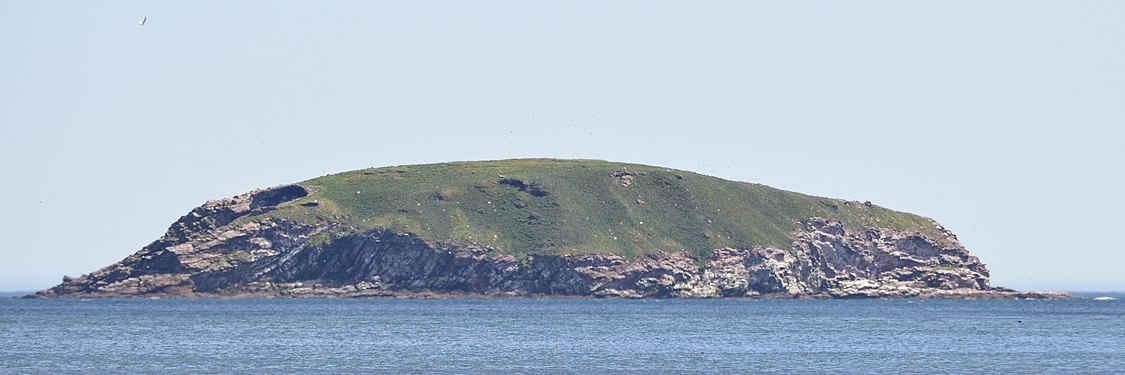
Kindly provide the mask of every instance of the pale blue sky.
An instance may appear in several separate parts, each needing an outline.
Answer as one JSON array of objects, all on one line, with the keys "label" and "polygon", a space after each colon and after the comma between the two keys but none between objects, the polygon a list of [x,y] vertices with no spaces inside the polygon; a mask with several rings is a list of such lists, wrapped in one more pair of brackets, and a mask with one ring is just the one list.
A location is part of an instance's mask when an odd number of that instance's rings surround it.
[{"label": "pale blue sky", "polygon": [[169,224],[206,200],[358,168],[443,161],[526,157],[593,158],[666,166],[817,195],[862,200],[934,218],[959,235],[963,244],[991,268],[993,284],[1021,289],[1125,289],[1125,254],[1119,246],[1125,208],[1125,72],[1125,1],[757,2],[564,1],[76,2],[2,0],[0,4],[0,208],[0,290],[41,289],[120,260],[163,234]]}]

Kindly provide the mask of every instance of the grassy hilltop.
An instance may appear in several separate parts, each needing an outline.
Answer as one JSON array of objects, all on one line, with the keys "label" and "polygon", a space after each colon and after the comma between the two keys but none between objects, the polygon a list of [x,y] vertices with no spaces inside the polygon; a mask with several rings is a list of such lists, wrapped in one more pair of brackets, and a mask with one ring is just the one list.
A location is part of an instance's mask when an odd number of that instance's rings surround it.
[{"label": "grassy hilltop", "polygon": [[798,221],[816,217],[839,220],[852,227],[886,227],[932,234],[937,231],[935,223],[923,217],[859,203],[783,191],[758,184],[732,181],[690,172],[659,167],[591,160],[518,159],[514,160],[442,163],[366,169],[321,177],[300,183],[315,192],[306,197],[280,205],[274,210],[242,220],[273,217],[306,222],[329,222],[337,225],[331,234],[312,239],[324,243],[337,237],[378,227],[413,233],[434,244],[476,244],[519,255],[540,254],[613,253],[629,256],[659,251],[692,253],[703,258],[714,248],[729,247],[746,248],[767,245],[789,248]]}]

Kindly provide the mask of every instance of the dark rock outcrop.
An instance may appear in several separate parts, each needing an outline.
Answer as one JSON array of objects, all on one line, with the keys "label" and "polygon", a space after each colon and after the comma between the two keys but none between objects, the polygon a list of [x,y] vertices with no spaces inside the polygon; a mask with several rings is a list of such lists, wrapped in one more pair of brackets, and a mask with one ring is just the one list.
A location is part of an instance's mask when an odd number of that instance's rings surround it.
[{"label": "dark rock outcrop", "polygon": [[[1021,293],[989,287],[987,268],[959,244],[947,230],[941,239],[884,228],[848,228],[839,222],[815,218],[802,222],[791,248],[760,247],[751,249],[719,248],[702,260],[683,253],[654,253],[631,258],[610,254],[516,256],[490,247],[431,244],[412,234],[378,228],[341,237],[330,237],[334,223],[303,224],[275,219],[238,221],[242,217],[269,210],[274,206],[308,195],[306,188],[294,185],[253,192],[207,203],[178,220],[163,237],[120,262],[85,276],[65,278],[63,284],[35,294],[40,297],[237,296],[295,296],[326,297],[475,295],[480,296],[566,296],[686,298],[751,297],[869,298],[874,297],[1001,298],[1048,298],[1062,295]],[[536,188],[520,181],[529,191]],[[623,184],[629,174],[621,174]]]}]

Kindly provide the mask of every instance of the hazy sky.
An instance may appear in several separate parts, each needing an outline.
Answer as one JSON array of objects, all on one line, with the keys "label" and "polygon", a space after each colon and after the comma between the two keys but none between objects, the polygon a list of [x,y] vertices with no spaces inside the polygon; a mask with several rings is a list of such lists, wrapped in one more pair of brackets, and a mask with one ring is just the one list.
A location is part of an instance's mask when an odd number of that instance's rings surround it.
[{"label": "hazy sky", "polygon": [[816,195],[861,200],[938,219],[990,267],[993,285],[1027,289],[1125,289],[1125,254],[1121,247],[1125,181],[1125,2],[946,1],[824,2],[575,1],[77,2],[2,0],[0,4],[0,221],[0,290],[40,289],[117,262],[163,234],[170,223],[207,200],[364,167],[447,161],[527,157],[592,158],[666,166]]}]

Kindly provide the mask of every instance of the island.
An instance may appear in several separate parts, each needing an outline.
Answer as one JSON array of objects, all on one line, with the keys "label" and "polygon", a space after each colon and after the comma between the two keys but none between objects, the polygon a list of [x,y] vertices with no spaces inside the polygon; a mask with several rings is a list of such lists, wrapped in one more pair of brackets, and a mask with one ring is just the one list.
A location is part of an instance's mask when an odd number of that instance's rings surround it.
[{"label": "island", "polygon": [[954,234],[930,218],[888,209],[872,203],[819,197],[662,167],[592,160],[518,159],[372,168],[336,174],[207,202],[175,221],[163,236],[117,263],[82,276],[65,276],[61,284],[31,297],[413,297],[814,298],[1066,298],[1065,293],[1023,292],[990,286],[987,266],[963,247]]}]

